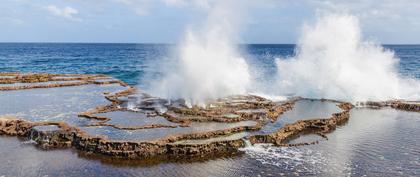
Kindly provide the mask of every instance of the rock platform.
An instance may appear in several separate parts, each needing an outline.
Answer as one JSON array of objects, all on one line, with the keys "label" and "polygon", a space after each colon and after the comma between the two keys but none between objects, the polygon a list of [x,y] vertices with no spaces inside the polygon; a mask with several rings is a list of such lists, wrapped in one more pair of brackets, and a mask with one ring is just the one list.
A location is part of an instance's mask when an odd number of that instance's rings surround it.
[{"label": "rock platform", "polygon": [[[327,138],[327,134],[346,122],[350,117],[349,111],[355,106],[349,103],[330,100],[321,100],[335,103],[341,111],[334,113],[329,117],[324,117],[298,121],[285,125],[270,133],[258,133],[261,128],[280,119],[282,114],[292,109],[297,101],[303,98],[291,98],[287,100],[277,102],[255,95],[237,95],[210,101],[206,107],[189,106],[182,100],[174,100],[170,101],[152,96],[117,79],[105,75],[29,73],[0,73],[0,100],[4,106],[0,106],[0,135],[18,136],[27,138],[43,149],[68,148],[74,148],[87,153],[99,154],[126,159],[146,159],[161,156],[178,157],[183,156],[201,156],[216,153],[229,153],[237,151],[249,142],[253,144],[260,143],[270,143],[277,146],[298,146],[315,144],[319,142],[307,142],[296,144],[288,144],[288,141],[302,134],[314,134]],[[393,102],[382,106],[389,105],[394,108],[419,112],[418,103]]]}]

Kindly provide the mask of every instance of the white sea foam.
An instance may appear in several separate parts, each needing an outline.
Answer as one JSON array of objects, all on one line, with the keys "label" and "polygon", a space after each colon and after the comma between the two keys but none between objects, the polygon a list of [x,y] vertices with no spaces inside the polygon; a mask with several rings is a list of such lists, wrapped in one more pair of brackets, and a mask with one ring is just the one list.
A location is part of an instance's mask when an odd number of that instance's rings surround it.
[{"label": "white sea foam", "polygon": [[364,101],[398,99],[408,99],[419,100],[420,96],[420,84],[417,80],[401,77],[398,72],[397,68],[399,60],[392,51],[386,50],[379,45],[362,40],[361,32],[357,18],[350,15],[327,15],[319,18],[315,24],[304,26],[302,35],[297,45],[296,56],[286,59],[277,59],[278,74],[277,76],[278,82],[277,93],[286,94],[292,93],[300,96],[314,98],[327,98],[351,101]]},{"label": "white sea foam", "polygon": [[179,48],[178,56],[174,63],[175,65],[165,72],[165,76],[156,84],[154,84],[152,91],[155,95],[170,99],[176,99],[181,98],[185,100],[188,105],[205,105],[208,100],[236,94],[245,94],[250,83],[250,75],[248,70],[248,66],[244,58],[238,54],[234,40],[237,32],[239,18],[237,12],[232,9],[233,5],[228,1],[220,1],[210,9],[208,18],[206,24],[197,30],[191,29],[187,30],[185,38]]},{"label": "white sea foam", "polygon": [[272,95],[261,92],[251,92],[247,94],[260,97],[276,102],[285,101],[289,99],[287,96],[276,95]]},{"label": "white sea foam", "polygon": [[277,73],[274,77],[275,83],[264,84],[264,88],[271,87],[273,91],[260,90],[249,87],[268,83],[263,80],[255,81],[251,78],[248,65],[243,57],[238,52],[235,44],[240,18],[236,11],[231,10],[232,4],[220,3],[212,7],[205,25],[198,29],[191,29],[187,30],[185,38],[181,44],[175,60],[169,68],[162,79],[152,85],[150,92],[157,96],[170,99],[184,99],[187,105],[204,105],[208,100],[236,94],[245,94],[250,91],[266,97],[285,99],[280,95],[299,96],[313,98],[327,98],[353,102],[374,101],[381,101],[393,99],[420,100],[420,83],[417,79],[402,77],[398,72],[399,59],[390,51],[377,44],[363,40],[358,20],[355,16],[332,14],[320,17],[315,24],[305,25],[297,45],[295,56],[288,58],[277,58],[276,62],[277,68]]},{"label": "white sea foam", "polygon": [[282,168],[286,170],[301,170],[307,172],[313,172],[319,171],[319,167],[325,166],[326,162],[326,157],[320,152],[304,148],[288,147],[278,147],[268,144],[257,144],[253,145],[248,145],[240,150],[245,152],[249,156],[263,164],[273,165]]}]

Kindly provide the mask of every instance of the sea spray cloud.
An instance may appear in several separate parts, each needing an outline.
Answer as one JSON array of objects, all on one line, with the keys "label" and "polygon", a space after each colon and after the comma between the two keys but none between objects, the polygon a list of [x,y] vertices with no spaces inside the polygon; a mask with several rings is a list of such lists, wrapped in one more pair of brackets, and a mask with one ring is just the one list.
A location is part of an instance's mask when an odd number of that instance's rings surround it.
[{"label": "sea spray cloud", "polygon": [[209,15],[205,24],[200,29],[188,29],[186,33],[185,38],[180,45],[174,66],[165,72],[163,79],[154,84],[151,90],[153,94],[170,99],[183,99],[190,105],[199,105],[203,106],[208,100],[236,94],[245,94],[250,83],[250,77],[247,64],[244,58],[240,56],[237,51],[235,42],[240,21],[239,12],[233,10],[234,6],[234,1],[219,1],[210,8]]},{"label": "sea spray cloud", "polygon": [[291,93],[301,96],[315,98],[327,98],[345,100],[356,102],[357,101],[401,99],[420,99],[420,82],[413,79],[403,78],[398,74],[397,65],[399,61],[394,55],[392,51],[386,50],[380,46],[370,42],[362,41],[361,33],[358,20],[356,17],[349,15],[338,15],[337,14],[320,17],[315,24],[305,26],[301,37],[298,43],[295,57],[287,59],[279,59],[276,61],[278,70],[278,89],[281,89],[282,94]]}]

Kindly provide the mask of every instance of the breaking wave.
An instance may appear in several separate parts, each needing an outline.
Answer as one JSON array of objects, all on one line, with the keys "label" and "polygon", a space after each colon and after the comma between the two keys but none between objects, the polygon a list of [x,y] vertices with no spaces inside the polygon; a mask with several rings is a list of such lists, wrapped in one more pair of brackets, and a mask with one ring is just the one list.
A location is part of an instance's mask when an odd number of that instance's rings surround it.
[{"label": "breaking wave", "polygon": [[379,101],[393,99],[410,99],[419,100],[420,96],[420,84],[417,80],[400,76],[397,68],[399,60],[392,51],[387,50],[377,44],[367,41],[363,41],[358,19],[350,15],[338,15],[327,15],[319,18],[315,24],[311,25],[305,25],[300,39],[297,46],[295,56],[284,59],[277,59],[276,63],[278,68],[277,81],[277,92],[284,94],[294,94],[300,96],[314,98],[326,98],[343,100],[355,102],[360,101]]},{"label": "breaking wave", "polygon": [[158,83],[154,85],[152,92],[159,96],[170,99],[184,99],[189,106],[194,105],[199,105],[203,106],[208,100],[236,94],[245,94],[250,83],[250,75],[248,70],[248,66],[245,60],[237,51],[236,43],[232,42],[236,32],[238,18],[236,12],[231,10],[232,5],[228,2],[220,2],[210,9],[209,15],[205,25],[197,30],[191,29],[187,30],[185,38],[179,47],[178,56],[174,64],[169,70],[165,72],[165,76]]}]

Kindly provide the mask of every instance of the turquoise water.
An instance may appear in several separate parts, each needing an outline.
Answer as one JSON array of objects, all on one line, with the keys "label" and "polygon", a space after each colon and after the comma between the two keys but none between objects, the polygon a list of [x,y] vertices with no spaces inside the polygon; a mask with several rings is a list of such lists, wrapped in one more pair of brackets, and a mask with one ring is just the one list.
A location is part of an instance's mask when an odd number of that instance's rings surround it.
[{"label": "turquoise water", "polygon": [[[161,44],[105,44],[49,43],[0,43],[0,72],[8,72],[12,71],[29,72],[70,73],[99,73],[111,75],[132,85],[147,86],[147,82],[143,81],[145,77],[152,78],[159,77],[160,71],[159,61],[165,60],[174,56],[175,45]],[[274,58],[281,57],[293,56],[295,45],[281,44],[270,44],[258,45],[240,45],[239,47],[252,68],[258,68],[260,76],[271,75],[276,71],[274,64]],[[401,74],[413,77],[420,78],[420,45],[385,45],[385,48],[395,51],[396,56],[401,57],[399,68]]]}]

